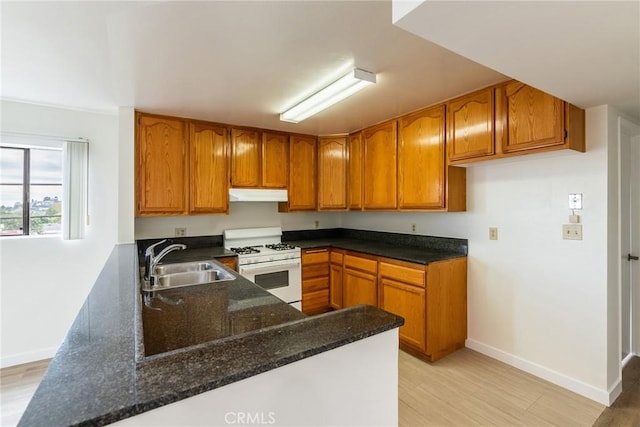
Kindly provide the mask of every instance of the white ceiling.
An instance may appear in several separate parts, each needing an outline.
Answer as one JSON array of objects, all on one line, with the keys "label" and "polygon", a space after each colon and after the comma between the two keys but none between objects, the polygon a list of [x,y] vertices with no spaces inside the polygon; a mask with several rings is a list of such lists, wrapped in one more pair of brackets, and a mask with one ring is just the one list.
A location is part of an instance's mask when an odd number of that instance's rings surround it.
[{"label": "white ceiling", "polygon": [[[10,2],[1,0],[1,96],[6,99],[100,110],[113,110],[118,106],[133,106],[140,110],[228,123],[315,134],[341,133],[361,128],[505,79],[503,75],[392,25],[391,1],[316,1],[102,2]],[[322,113],[298,124],[279,122],[278,113],[342,74],[353,65],[378,73],[378,83]],[[619,91],[610,91],[606,85],[590,85],[580,92],[590,104],[581,105],[575,98],[565,98],[585,107],[619,100]],[[526,49],[511,47],[506,49],[522,57],[535,48],[540,37],[532,37],[525,43]],[[555,85],[541,88],[560,96],[574,92],[551,90],[566,87],[560,78]],[[598,43],[588,58],[597,60],[600,50],[611,50],[605,43]],[[562,52],[551,51],[549,57],[567,55],[567,62],[572,63],[571,52],[562,47]],[[533,69],[542,75],[549,74],[543,63]],[[440,20],[453,29],[457,20]],[[520,79],[531,83],[536,79]]]},{"label": "white ceiling", "polygon": [[606,104],[615,105],[628,114],[640,118],[640,1],[477,1],[440,1],[428,0],[394,5],[394,21],[401,27],[457,53],[540,89],[544,90],[583,108]]}]

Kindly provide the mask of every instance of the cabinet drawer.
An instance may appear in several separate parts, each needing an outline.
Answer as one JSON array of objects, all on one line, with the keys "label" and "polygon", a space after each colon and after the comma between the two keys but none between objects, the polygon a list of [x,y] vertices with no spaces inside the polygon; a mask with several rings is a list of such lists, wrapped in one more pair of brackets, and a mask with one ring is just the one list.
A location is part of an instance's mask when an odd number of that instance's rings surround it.
[{"label": "cabinet drawer", "polygon": [[306,314],[316,314],[328,311],[329,307],[329,290],[327,289],[303,294],[302,301],[302,311]]},{"label": "cabinet drawer", "polygon": [[329,251],[326,249],[321,249],[317,250],[313,249],[311,250],[307,250],[303,251],[302,256],[302,262],[303,266],[308,264],[325,263],[329,261]]},{"label": "cabinet drawer", "polygon": [[302,269],[302,276],[303,280],[310,278],[319,277],[327,277],[329,274],[329,266],[328,262],[323,264],[317,264],[305,266]]},{"label": "cabinet drawer", "polygon": [[348,267],[361,270],[372,273],[377,273],[377,261],[375,260],[349,255],[347,254],[344,258],[345,267]]},{"label": "cabinet drawer", "polygon": [[391,278],[398,281],[411,284],[422,287],[425,287],[425,271],[387,263],[381,262],[379,266],[381,276]]},{"label": "cabinet drawer", "polygon": [[330,257],[331,263],[336,264],[340,264],[340,266],[343,262],[343,257],[344,255],[342,253],[331,251]]},{"label": "cabinet drawer", "polygon": [[329,277],[318,277],[320,278],[307,279],[302,281],[302,292],[305,293],[328,289],[329,289]]}]

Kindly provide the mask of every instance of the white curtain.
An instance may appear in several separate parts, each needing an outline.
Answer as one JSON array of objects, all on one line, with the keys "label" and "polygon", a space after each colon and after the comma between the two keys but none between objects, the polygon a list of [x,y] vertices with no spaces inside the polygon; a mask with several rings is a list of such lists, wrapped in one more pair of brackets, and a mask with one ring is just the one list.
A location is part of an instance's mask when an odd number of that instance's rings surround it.
[{"label": "white curtain", "polygon": [[85,229],[87,214],[88,194],[87,196],[88,180],[88,143],[84,142],[73,142],[67,141],[64,145],[63,187],[64,193],[62,205],[63,239],[68,240],[83,239],[85,236]]}]

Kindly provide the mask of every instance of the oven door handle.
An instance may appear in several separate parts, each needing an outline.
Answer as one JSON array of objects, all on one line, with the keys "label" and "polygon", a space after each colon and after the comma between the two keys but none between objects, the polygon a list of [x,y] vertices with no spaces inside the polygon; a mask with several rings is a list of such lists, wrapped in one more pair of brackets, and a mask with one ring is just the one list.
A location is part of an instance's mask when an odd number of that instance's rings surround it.
[{"label": "oven door handle", "polygon": [[241,273],[245,272],[249,272],[261,270],[270,270],[277,269],[280,267],[300,267],[300,259],[295,259],[291,260],[274,261],[266,263],[262,263],[249,265],[240,265]]}]

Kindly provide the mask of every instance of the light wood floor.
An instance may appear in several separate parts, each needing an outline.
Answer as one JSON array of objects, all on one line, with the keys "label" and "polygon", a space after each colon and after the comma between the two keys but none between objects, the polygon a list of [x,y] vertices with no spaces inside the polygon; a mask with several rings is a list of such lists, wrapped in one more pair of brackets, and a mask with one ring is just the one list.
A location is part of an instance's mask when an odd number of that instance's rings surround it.
[{"label": "light wood floor", "polygon": [[0,369],[0,407],[1,411],[0,426],[16,426],[19,420],[27,406],[37,387],[49,364],[50,358],[42,361]]},{"label": "light wood floor", "polygon": [[426,363],[400,351],[399,364],[399,425],[403,427],[426,426],[471,426],[482,425],[505,426],[592,426],[605,407],[595,402],[469,349],[464,348],[432,364]]},{"label": "light wood floor", "polygon": [[[404,427],[427,426],[466,426],[483,425],[506,426],[592,426],[603,410],[604,406],[490,358],[468,349],[463,349],[433,364],[429,364],[400,351],[399,360],[399,426]],[[46,360],[0,370],[1,426],[16,426],[50,361]]]}]

